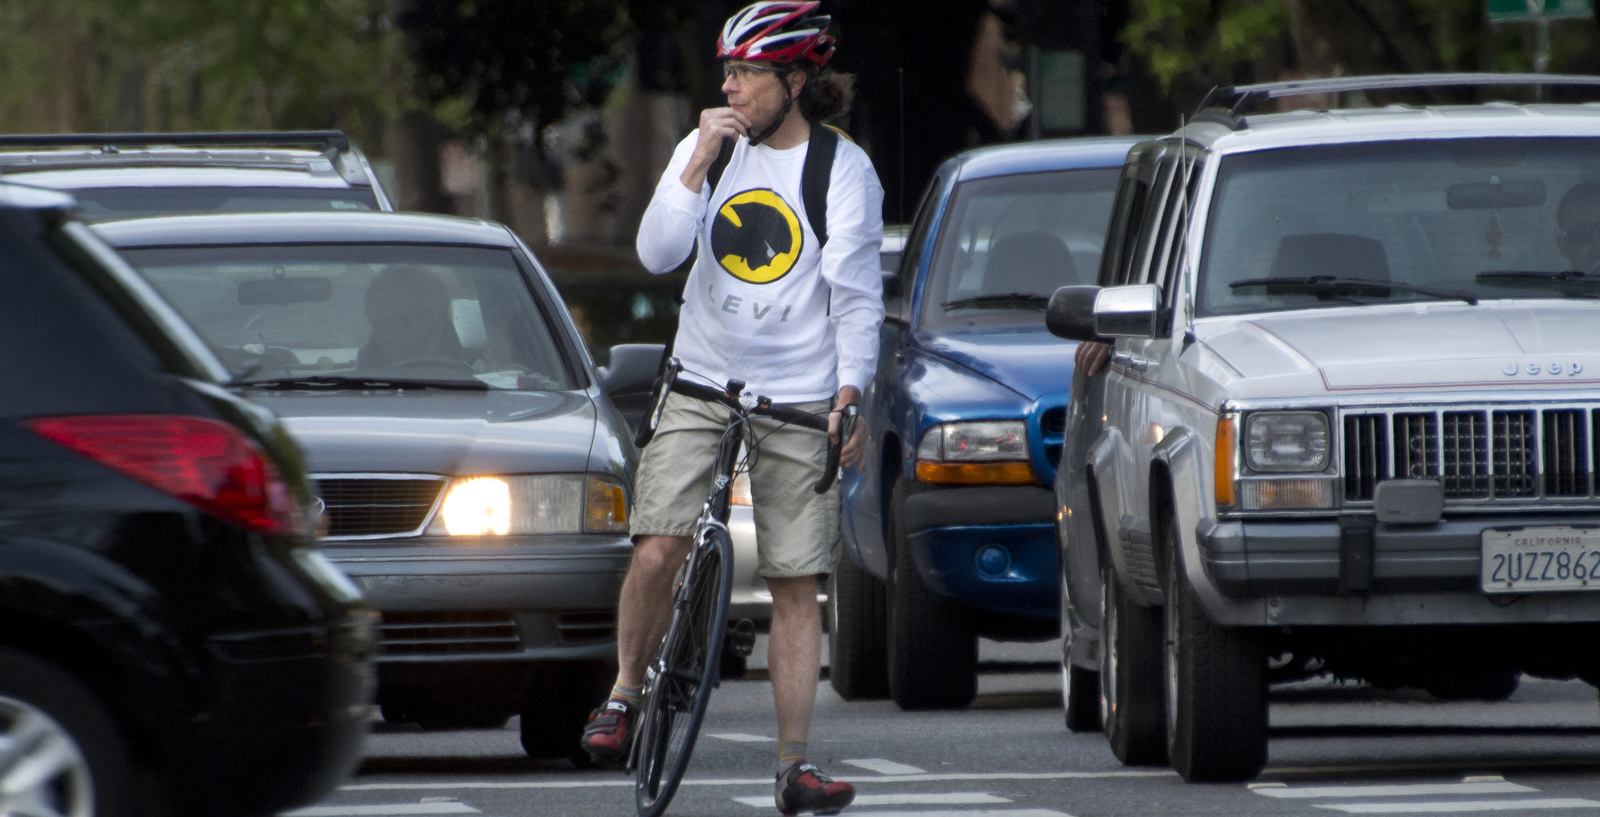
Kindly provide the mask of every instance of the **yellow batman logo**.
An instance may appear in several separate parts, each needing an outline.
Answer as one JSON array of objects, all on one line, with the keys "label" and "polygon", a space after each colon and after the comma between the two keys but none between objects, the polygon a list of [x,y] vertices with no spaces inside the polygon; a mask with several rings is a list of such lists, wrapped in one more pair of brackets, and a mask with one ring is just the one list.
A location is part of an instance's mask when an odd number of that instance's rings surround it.
[{"label": "yellow batman logo", "polygon": [[802,251],[803,237],[799,220],[792,209],[774,190],[755,189],[739,193],[727,200],[718,211],[711,233],[711,249],[720,266],[738,279],[755,284],[769,283],[782,277],[793,268]]}]

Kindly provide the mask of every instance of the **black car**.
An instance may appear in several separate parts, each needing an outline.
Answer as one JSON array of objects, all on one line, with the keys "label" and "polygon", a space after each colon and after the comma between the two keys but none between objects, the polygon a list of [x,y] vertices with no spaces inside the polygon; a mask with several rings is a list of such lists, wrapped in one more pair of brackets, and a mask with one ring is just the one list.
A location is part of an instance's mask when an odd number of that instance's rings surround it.
[{"label": "black car", "polygon": [[[306,455],[328,525],[323,544],[330,558],[362,585],[370,604],[381,612],[378,698],[385,720],[439,728],[496,728],[520,711],[523,744],[532,756],[588,758],[576,749],[581,726],[614,677],[616,603],[631,553],[626,521],[637,454],[559,297],[535,258],[506,227],[488,222],[438,216],[375,213],[170,216],[105,223],[96,227],[191,324],[229,368],[242,395],[278,413]],[[655,362],[633,367],[645,384],[655,374]],[[618,354],[611,365],[619,380],[628,354]]]},{"label": "black car", "polygon": [[64,194],[11,185],[0,187],[0,515],[0,782],[0,814],[189,815],[261,814],[312,802],[331,790],[358,760],[372,692],[372,628],[358,589],[314,548],[311,501],[302,465],[284,430],[271,415],[218,385],[228,374],[192,332],[132,270],[72,215],[73,200]]}]

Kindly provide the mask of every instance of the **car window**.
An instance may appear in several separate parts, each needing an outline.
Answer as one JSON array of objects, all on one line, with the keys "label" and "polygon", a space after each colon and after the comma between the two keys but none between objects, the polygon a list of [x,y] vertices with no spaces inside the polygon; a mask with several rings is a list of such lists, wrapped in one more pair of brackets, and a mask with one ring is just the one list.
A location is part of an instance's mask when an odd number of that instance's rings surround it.
[{"label": "car window", "polygon": [[905,281],[912,280],[921,261],[929,229],[937,214],[937,204],[943,184],[943,178],[936,176],[931,180],[920,201],[916,212],[916,216],[905,244],[901,260],[900,273]]},{"label": "car window", "polygon": [[[1370,303],[1434,300],[1441,296],[1382,284],[1392,283],[1488,298],[1598,297],[1593,240],[1600,238],[1600,185],[1585,180],[1600,180],[1600,140],[1569,138],[1501,138],[1408,141],[1284,149],[1225,156],[1219,166],[1199,276],[1199,313],[1212,315]],[[1568,239],[1558,235],[1558,211],[1564,199],[1586,199],[1595,213],[1579,219]],[[1362,279],[1378,284],[1356,287],[1306,281],[1317,277]],[[1273,283],[1289,277],[1300,283]]]},{"label": "car window", "polygon": [[1171,204],[1171,197],[1174,163],[1169,156],[1161,161],[1149,193],[1148,204],[1143,215],[1132,249],[1127,277],[1122,283],[1129,284],[1141,284],[1149,282],[1148,278],[1153,264],[1160,262],[1157,256],[1162,247],[1162,226]]},{"label": "car window", "polygon": [[1114,246],[1114,255],[1107,261],[1100,280],[1101,286],[1117,286],[1126,283],[1134,246],[1139,232],[1138,225],[1142,224],[1149,192],[1149,184],[1135,175],[1137,168],[1130,165],[1128,174],[1124,180],[1116,223],[1116,240]]},{"label": "car window", "polygon": [[1189,219],[1193,209],[1193,200],[1199,176],[1199,166],[1194,163],[1197,157],[1192,153],[1183,153],[1177,159],[1178,163],[1175,169],[1175,180],[1170,189],[1166,223],[1159,265],[1151,276],[1151,282],[1160,284],[1164,305],[1169,308],[1174,304],[1177,277],[1180,273]]},{"label": "car window", "polygon": [[1014,175],[973,180],[957,185],[940,230],[926,288],[922,318],[929,326],[947,322],[967,323],[977,319],[1005,322],[1036,322],[1045,300],[1060,286],[1094,282],[1120,171],[1116,168],[1096,168]]},{"label": "car window", "polygon": [[129,249],[122,253],[199,333],[237,380],[308,376],[388,377],[484,383],[495,389],[557,390],[575,387],[546,321],[510,250],[451,246],[341,245],[247,246]]},{"label": "car window", "polygon": [[258,187],[136,187],[74,188],[69,191],[79,200],[79,217],[89,222],[163,215],[233,212],[330,211],[375,211],[380,209],[374,193],[368,188],[306,188],[267,186]]}]

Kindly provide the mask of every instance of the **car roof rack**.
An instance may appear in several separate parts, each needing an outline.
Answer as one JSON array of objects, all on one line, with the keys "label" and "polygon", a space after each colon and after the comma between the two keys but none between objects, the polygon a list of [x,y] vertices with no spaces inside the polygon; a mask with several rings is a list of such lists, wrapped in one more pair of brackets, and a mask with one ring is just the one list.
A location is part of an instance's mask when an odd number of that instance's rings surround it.
[{"label": "car roof rack", "polygon": [[343,154],[351,149],[348,137],[339,130],[308,130],[304,131],[244,131],[149,133],[80,133],[56,134],[0,135],[0,148],[107,147],[111,148],[161,146],[204,147],[271,147],[312,146],[325,149],[329,147]]},{"label": "car roof rack", "polygon": [[1218,122],[1236,130],[1245,127],[1245,118],[1260,101],[1287,97],[1360,91],[1421,88],[1515,86],[1543,87],[1548,86],[1583,86],[1600,88],[1600,76],[1531,74],[1523,73],[1422,73],[1418,74],[1356,76],[1295,80],[1247,85],[1214,87],[1200,103],[1192,121]]}]

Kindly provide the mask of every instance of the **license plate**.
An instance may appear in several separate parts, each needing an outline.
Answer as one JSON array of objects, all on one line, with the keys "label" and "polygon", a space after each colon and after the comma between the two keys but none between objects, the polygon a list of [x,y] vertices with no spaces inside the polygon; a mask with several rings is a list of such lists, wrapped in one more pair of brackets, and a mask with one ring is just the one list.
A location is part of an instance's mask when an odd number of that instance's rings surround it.
[{"label": "license plate", "polygon": [[1549,527],[1483,531],[1481,538],[1481,587],[1487,593],[1516,593],[1600,589],[1600,528]]}]

